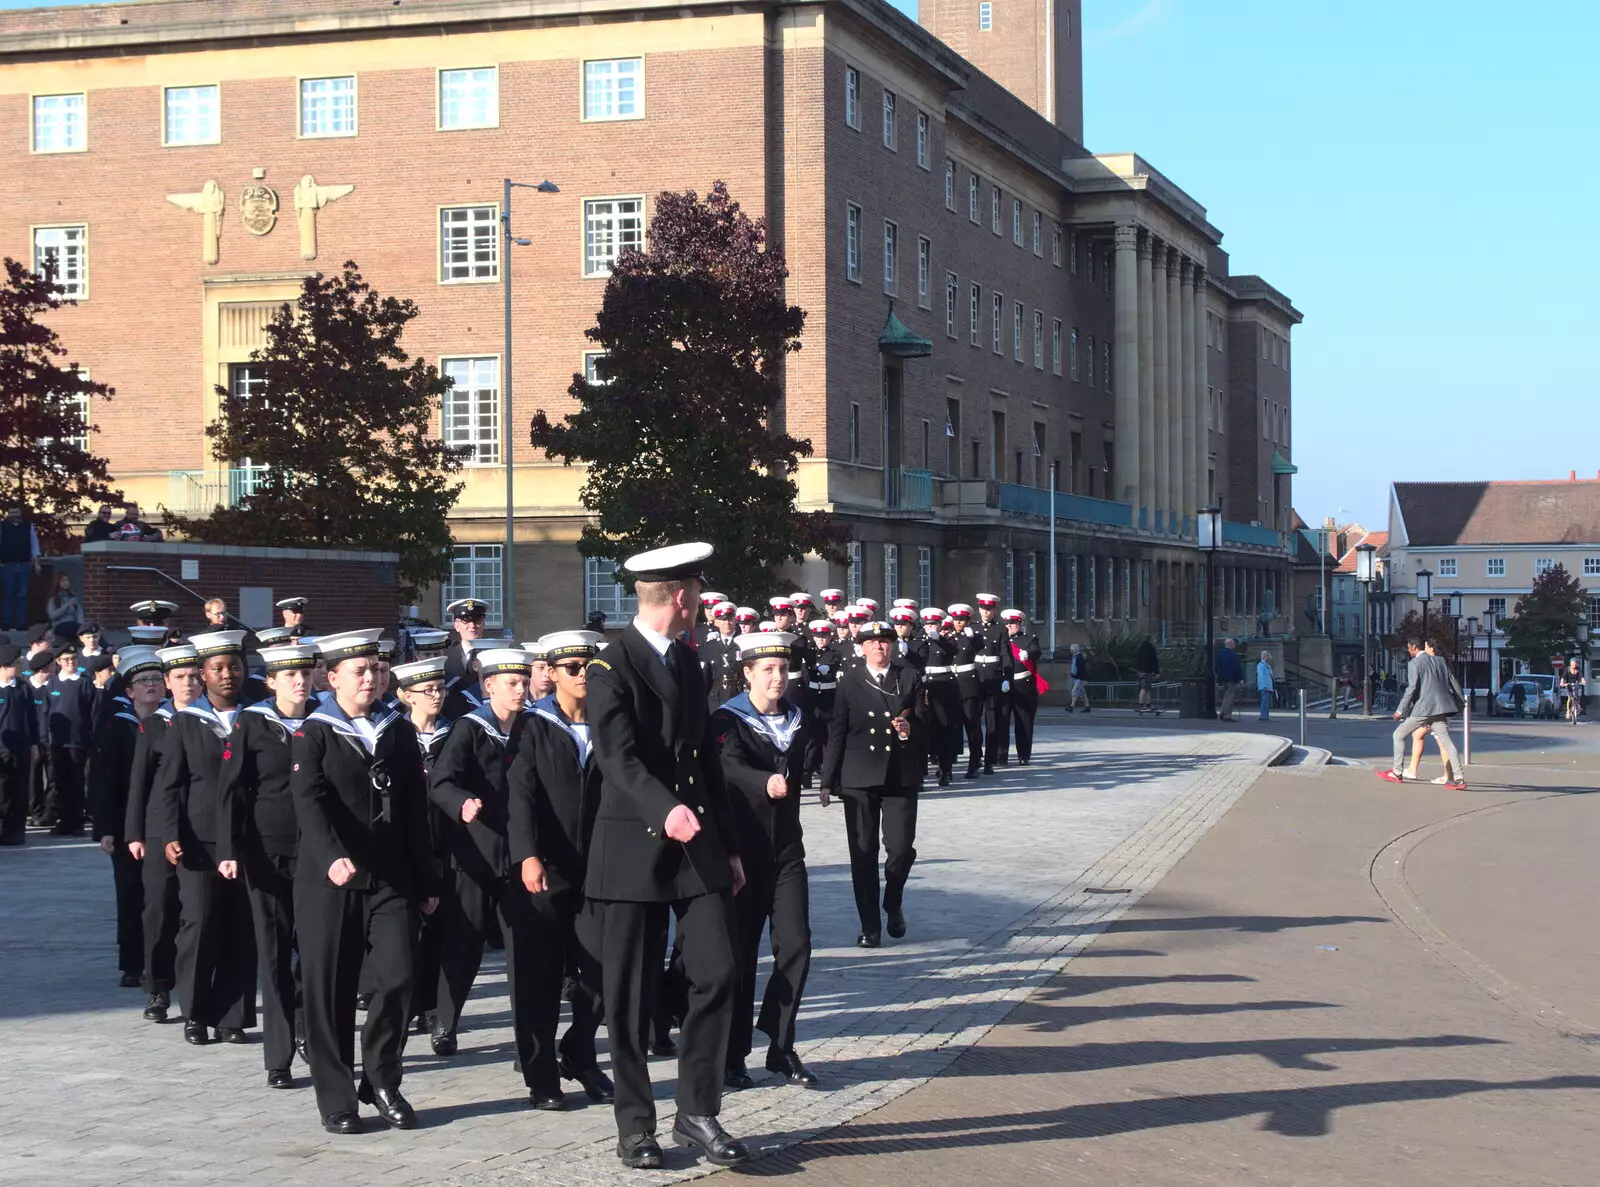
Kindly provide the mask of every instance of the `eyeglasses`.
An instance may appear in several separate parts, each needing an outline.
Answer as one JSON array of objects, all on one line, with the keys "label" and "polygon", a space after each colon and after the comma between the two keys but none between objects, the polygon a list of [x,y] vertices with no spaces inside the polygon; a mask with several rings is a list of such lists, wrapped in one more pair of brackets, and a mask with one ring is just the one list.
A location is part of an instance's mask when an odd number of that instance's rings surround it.
[{"label": "eyeglasses", "polygon": [[567,675],[573,677],[582,673],[588,665],[588,661],[579,661],[575,660],[551,665],[554,669],[563,672]]},{"label": "eyeglasses", "polygon": [[442,698],[445,694],[445,688],[441,685],[432,685],[430,686],[416,686],[408,690],[411,693],[432,698]]}]

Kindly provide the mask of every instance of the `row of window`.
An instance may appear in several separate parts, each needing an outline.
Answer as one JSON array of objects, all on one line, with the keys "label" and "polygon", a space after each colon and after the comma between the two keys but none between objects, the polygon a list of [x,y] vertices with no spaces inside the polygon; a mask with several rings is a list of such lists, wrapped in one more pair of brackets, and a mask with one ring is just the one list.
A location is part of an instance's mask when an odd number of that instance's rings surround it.
[{"label": "row of window", "polygon": [[1290,414],[1287,406],[1263,397],[1260,400],[1260,417],[1263,439],[1285,447],[1290,445]]},{"label": "row of window", "polygon": [[1227,321],[1220,315],[1208,311],[1206,315],[1206,322],[1207,346],[1220,352],[1226,349],[1225,345]]},{"label": "row of window", "polygon": [[[473,597],[487,604],[485,628],[498,629],[504,625],[502,610],[503,580],[503,545],[497,544],[458,544],[452,548],[450,573],[440,589],[440,622],[445,618],[444,608],[457,599]],[[584,596],[584,618],[596,612],[605,614],[607,623],[614,626],[630,622],[637,612],[637,598],[615,579],[615,565],[610,561],[585,557]]]},{"label": "row of window", "polygon": [[1289,369],[1289,344],[1288,339],[1260,326],[1261,359],[1284,369]]},{"label": "row of window", "polygon": [[[913,596],[925,607],[933,602],[933,571],[931,546],[916,546],[916,586],[914,594],[907,594],[902,590],[901,573],[901,545],[889,543],[882,545],[882,605],[887,606],[901,596]],[[865,581],[862,541],[848,541],[846,547],[845,591],[848,599],[852,601],[864,596]]]},{"label": "row of window", "polygon": [[[1457,578],[1464,575],[1461,571],[1459,559],[1454,557],[1441,557],[1436,561],[1435,578]],[[1506,577],[1506,559],[1502,556],[1484,557],[1484,577]],[[1582,575],[1588,577],[1600,577],[1600,556],[1589,556],[1582,559]],[[1549,557],[1535,557],[1533,564],[1534,577],[1542,576],[1556,565],[1556,559]]]},{"label": "row of window", "polygon": [[[586,60],[581,63],[581,118],[586,121],[640,120],[645,116],[643,58],[629,58]],[[436,76],[436,125],[439,131],[497,127],[499,122],[499,85],[498,66],[439,69]],[[303,138],[353,137],[358,134],[358,93],[356,74],[298,79],[296,134]],[[163,146],[208,145],[221,143],[220,87],[216,82],[161,88],[161,142]],[[88,150],[88,104],[85,92],[33,96],[30,144],[34,153],[62,153]]]}]

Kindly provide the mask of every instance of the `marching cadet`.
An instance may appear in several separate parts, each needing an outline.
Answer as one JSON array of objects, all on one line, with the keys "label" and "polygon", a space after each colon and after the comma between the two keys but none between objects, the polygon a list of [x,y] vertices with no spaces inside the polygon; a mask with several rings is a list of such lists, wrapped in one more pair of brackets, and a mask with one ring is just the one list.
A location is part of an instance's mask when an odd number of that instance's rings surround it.
[{"label": "marching cadet", "polygon": [[1020,609],[1006,609],[1001,616],[1008,631],[1010,701],[1019,765],[1030,765],[1035,719],[1040,696],[1049,691],[1049,685],[1038,671],[1039,640],[1037,635],[1026,630],[1026,617]]},{"label": "marching cadet", "polygon": [[739,606],[735,612],[736,635],[755,633],[759,625],[759,615],[754,608],[746,606]]},{"label": "marching cadet", "polygon": [[167,1021],[171,993],[176,983],[176,944],[182,916],[178,873],[165,854],[165,842],[152,793],[172,732],[170,727],[174,713],[196,702],[203,692],[198,656],[190,644],[158,649],[168,696],[140,725],[130,771],[124,834],[130,854],[141,863],[142,902],[141,926],[144,950],[142,987],[148,996],[143,1018],[158,1023]]},{"label": "marching cadet", "polygon": [[899,597],[894,599],[891,608],[902,608],[911,610],[914,615],[918,613],[920,609],[918,602],[915,599],[907,597]]},{"label": "marching cadet", "polygon": [[719,603],[728,600],[722,593],[706,591],[701,594],[699,599],[701,619],[695,626],[694,635],[696,646],[713,637],[717,630],[714,619],[714,610]]},{"label": "marching cadet", "polygon": [[442,659],[449,645],[449,632],[436,627],[411,627],[406,630],[413,655],[413,661],[431,658],[437,656]]},{"label": "marching cadet", "polygon": [[30,779],[35,753],[40,744],[38,708],[31,688],[22,674],[22,652],[15,644],[0,644],[0,845],[25,845]]},{"label": "marching cadet", "polygon": [[776,595],[769,598],[769,607],[772,625],[776,630],[786,633],[793,633],[795,626],[795,607],[793,602],[788,596]]},{"label": "marching cadet", "polygon": [[867,625],[874,622],[873,612],[866,606],[858,603],[846,609],[848,628],[848,647],[839,649],[846,666],[853,666],[861,657],[860,635]]},{"label": "marching cadet", "polygon": [[550,694],[553,685],[550,669],[549,659],[542,644],[537,640],[530,643],[524,643],[523,648],[528,653],[530,661],[530,670],[526,697],[527,707]]},{"label": "marching cadet", "polygon": [[878,622],[880,607],[876,600],[869,597],[859,597],[854,605],[866,611],[866,617],[863,621]]},{"label": "marching cadet", "polygon": [[829,618],[833,631],[833,649],[841,666],[846,658],[853,653],[853,649],[845,645],[852,640],[849,613],[841,609],[830,613]]},{"label": "marching cadet", "polygon": [[821,591],[820,597],[827,616],[831,618],[838,612],[844,609],[846,604],[846,595],[844,591],[836,588],[828,588]]},{"label": "marching cadet", "polygon": [[982,717],[983,702],[981,678],[978,669],[977,658],[983,645],[982,636],[973,630],[970,622],[972,610],[969,604],[957,603],[948,607],[948,614],[954,621],[952,666],[955,674],[962,717],[965,727],[965,744],[968,756],[968,763],[964,778],[969,780],[977,778],[983,758]]},{"label": "marching cadet", "polygon": [[512,877],[507,834],[509,818],[506,776],[527,722],[524,708],[530,664],[528,653],[520,649],[486,649],[477,654],[485,693],[485,703],[456,721],[429,773],[429,798],[450,823],[444,833],[454,892],[443,897],[441,968],[431,1040],[435,1054],[449,1056],[457,1050],[457,1032],[464,1003],[480,968],[491,915],[497,916],[504,943],[518,1065],[536,1107],[545,1107],[533,1078],[533,1030],[527,988],[537,976],[537,953],[532,942],[527,895],[519,880]]},{"label": "marching cadet", "polygon": [[85,821],[85,769],[92,738],[96,692],[95,685],[78,663],[78,643],[76,639],[63,639],[55,653],[55,668],[44,688],[44,699],[52,791],[45,808],[46,816],[55,820],[51,831],[54,835],[75,836],[82,834]]},{"label": "marching cadet", "polygon": [[152,803],[168,861],[177,867],[182,917],[177,938],[176,974],[178,997],[185,1016],[184,1039],[195,1046],[210,1043],[212,1027],[219,1042],[246,1043],[245,1029],[255,1026],[256,958],[248,895],[241,884],[220,874],[216,850],[227,827],[218,796],[221,766],[238,709],[237,697],[243,674],[242,649],[244,630],[202,633],[192,637],[205,694],[174,714],[158,768]]},{"label": "marching cadet", "polygon": [[674,1141],[700,1149],[714,1165],[733,1165],[749,1157],[747,1147],[729,1136],[717,1120],[737,974],[732,935],[732,899],[744,882],[699,667],[680,636],[694,624],[701,567],[713,550],[708,544],[682,544],[635,555],[624,563],[636,582],[639,614],[588,666],[588,721],[603,782],[587,865],[586,892],[601,924],[603,998],[612,1051],[619,1159],[630,1168],[660,1168],[662,1162],[644,1040],[661,979],[666,913],[674,915],[689,992],[680,1030]]},{"label": "marching cadet", "polygon": [[[614,1103],[614,1085],[598,1068],[595,1044],[602,1008],[597,919],[585,907],[586,854],[600,795],[598,763],[594,763],[587,715],[587,669],[604,637],[594,631],[566,631],[541,638],[553,675],[554,690],[535,704],[508,776],[510,859],[530,900],[530,939],[541,958],[533,963],[533,980],[522,988],[532,1020],[534,1046],[532,1070],[536,1108],[565,1108],[560,1082],[564,1078],[577,1082],[595,1103]],[[572,983],[572,1020],[558,1047],[556,1038],[564,976]]]},{"label": "marching cadet", "polygon": [[142,928],[143,892],[141,864],[125,845],[130,772],[143,724],[161,703],[165,694],[161,660],[153,648],[127,647],[120,652],[117,661],[128,701],[104,719],[97,730],[88,767],[88,790],[93,832],[103,850],[111,859],[116,901],[116,928],[121,987],[138,987],[143,981],[145,952]]},{"label": "marching cadet", "polygon": [[914,667],[920,672],[925,661],[921,652],[916,648],[918,619],[916,612],[908,607],[895,606],[889,613],[889,621],[895,636],[890,655],[903,660]]},{"label": "marching cadet", "polygon": [[473,598],[463,598],[450,602],[446,607],[446,614],[451,620],[453,640],[448,649],[446,669],[447,695],[463,687],[477,688],[478,676],[471,668],[472,642],[481,639],[489,603]]},{"label": "marching cadet", "polygon": [[217,849],[219,874],[230,880],[242,880],[253,916],[262,992],[263,1054],[269,1088],[284,1089],[294,1086],[290,1069],[297,1044],[305,1052],[300,983],[295,958],[294,888],[296,871],[297,827],[290,787],[292,739],[308,712],[316,648],[292,643],[262,650],[270,697],[239,711],[223,753],[219,781],[221,824]]},{"label": "marching cadet", "polygon": [[297,640],[312,633],[304,622],[304,615],[309,602],[305,597],[295,596],[276,601],[276,608],[280,611],[283,625],[288,630],[290,638]]},{"label": "marching cadet", "polygon": [[918,675],[912,666],[891,657],[893,633],[886,623],[876,621],[859,632],[863,661],[842,674],[835,699],[819,799],[824,807],[834,792],[843,797],[853,887],[861,928],[856,945],[876,949],[881,943],[878,860],[880,831],[885,854],[882,904],[890,937],[901,938],[907,933],[902,894],[916,856],[915,843],[919,765],[911,722],[917,702]]},{"label": "marching cadet", "polygon": [[[415,730],[397,714],[378,706],[374,660],[381,628],[321,636],[316,645],[325,661],[332,695],[320,704],[295,733],[291,748],[291,786],[299,835],[294,892],[306,1020],[308,1061],[324,1130],[342,1135],[361,1132],[357,1101],[372,1104],[391,1128],[414,1128],[415,1112],[399,1090],[412,984],[415,913],[431,914],[437,905],[426,814],[426,780]],[[365,967],[374,995],[361,1030],[362,1083],[354,1085],[353,1042],[357,981]]]},{"label": "marching cadet", "polygon": [[292,628],[285,626],[267,627],[253,633],[258,648],[263,648],[288,645],[293,645]]},{"label": "marching cadet", "polygon": [[822,764],[827,727],[831,714],[838,678],[838,662],[833,650],[833,626],[828,619],[818,618],[809,623],[810,645],[806,653],[806,683],[812,698],[814,727],[807,755],[804,787],[809,789]]},{"label": "marching cadet", "polygon": [[[25,662],[26,682],[35,710],[35,734],[38,739],[38,750],[30,774],[28,818],[33,824],[54,826],[55,821],[48,808],[53,798],[52,782],[50,773],[48,688],[55,669],[55,656],[48,644],[35,641],[30,634],[30,652]],[[47,627],[44,638],[49,636]]]},{"label": "marching cadet", "polygon": [[921,658],[925,719],[928,729],[928,750],[938,773],[938,787],[951,785],[954,764],[964,724],[955,670],[956,645],[953,638],[943,632],[944,614],[935,606],[921,611],[924,634],[915,647]]},{"label": "marching cadet", "polygon": [[392,687],[391,672],[397,644],[394,639],[382,638],[379,641],[379,652],[376,658],[376,677],[379,690],[379,705],[399,713],[400,706]]},{"label": "marching cadet", "polygon": [[795,616],[795,624],[794,629],[798,630],[816,616],[817,605],[809,594],[803,591],[797,591],[789,595],[789,600],[794,608]]},{"label": "marching cadet", "polygon": [[488,649],[503,649],[502,641],[478,638],[470,641],[466,646],[466,669],[459,678],[451,678],[451,660],[462,652],[453,648],[446,658],[446,695],[443,708],[444,715],[454,721],[474,711],[484,703],[484,693],[479,665],[481,655]]},{"label": "marching cadet", "polygon": [[738,608],[731,601],[723,600],[713,608],[712,617],[715,633],[700,642],[697,652],[708,692],[708,709],[713,710],[725,700],[737,693],[739,680],[734,641],[736,630],[735,616]]},{"label": "marching cadet", "polygon": [[976,598],[980,622],[977,629],[979,643],[975,657],[980,680],[984,735],[983,768],[985,774],[992,774],[995,764],[1003,761],[1008,748],[1009,718],[1006,702],[1008,686],[1002,661],[1006,648],[1006,631],[998,618],[999,598],[991,593],[979,593]]},{"label": "marching cadet", "polygon": [[773,961],[756,1026],[770,1038],[764,1066],[793,1083],[815,1088],[818,1081],[794,1052],[796,1019],[809,968],[811,953],[808,883],[799,806],[809,740],[814,728],[810,714],[787,697],[794,635],[780,632],[740,637],[739,658],[747,690],[726,702],[712,719],[747,882],[734,901],[739,981],[733,1007],[724,1086],[732,1090],[754,1086],[744,1064],[751,1051],[757,969],[762,936],[769,928]]}]

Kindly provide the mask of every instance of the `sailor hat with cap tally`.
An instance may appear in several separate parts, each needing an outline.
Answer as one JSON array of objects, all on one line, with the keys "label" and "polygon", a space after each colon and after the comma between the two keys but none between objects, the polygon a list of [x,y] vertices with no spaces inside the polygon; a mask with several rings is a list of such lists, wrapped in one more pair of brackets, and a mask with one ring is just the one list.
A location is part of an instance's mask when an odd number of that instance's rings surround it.
[{"label": "sailor hat with cap tally", "polygon": [[180,669],[199,666],[200,661],[195,648],[187,643],[158,649],[157,654],[161,660],[164,670],[168,672]]},{"label": "sailor hat with cap tally", "polygon": [[164,626],[146,625],[136,625],[125,628],[134,644],[142,644],[152,646],[165,642],[168,636],[169,628]]},{"label": "sailor hat with cap tally", "polygon": [[649,583],[695,579],[701,579],[704,562],[714,553],[713,546],[702,541],[669,545],[630,556],[623,563],[623,568],[638,581]]},{"label": "sailor hat with cap tally", "polygon": [[532,657],[529,652],[521,648],[502,647],[484,650],[476,655],[482,676],[486,677],[498,674],[513,674],[530,675],[532,665]]},{"label": "sailor hat with cap tally", "polygon": [[282,672],[308,670],[315,667],[319,657],[316,646],[301,644],[290,644],[260,649],[259,655],[264,665],[265,674],[270,675]]},{"label": "sailor hat with cap tally", "polygon": [[188,642],[194,647],[197,655],[201,660],[220,655],[243,655],[246,630],[229,630],[203,633],[189,636]]},{"label": "sailor hat with cap tally", "polygon": [[448,645],[449,637],[449,632],[439,628],[425,627],[415,627],[406,629],[413,648],[419,651],[438,650],[444,649]]},{"label": "sailor hat with cap tally", "polygon": [[319,636],[315,645],[321,656],[330,667],[344,660],[367,657],[376,657],[379,652],[379,640],[383,633],[382,627]]},{"label": "sailor hat with cap tally", "polygon": [[597,632],[582,630],[569,630],[550,633],[541,637],[539,641],[551,663],[573,658],[592,658],[604,643],[604,636]]},{"label": "sailor hat with cap tally", "polygon": [[393,667],[390,674],[401,689],[408,689],[426,681],[438,679],[442,681],[447,660],[443,655],[415,661]]},{"label": "sailor hat with cap tally", "polygon": [[548,659],[542,639],[522,642],[521,646],[528,654],[531,662],[544,662]]},{"label": "sailor hat with cap tally", "polygon": [[396,644],[395,640],[387,638],[380,638],[379,643],[379,656],[386,660],[394,654]]},{"label": "sailor hat with cap tally", "polygon": [[256,631],[255,635],[258,645],[263,647],[280,644],[291,638],[293,633],[291,627],[277,626]]},{"label": "sailor hat with cap tally", "polygon": [[125,681],[131,680],[134,676],[146,672],[164,672],[164,664],[156,648],[142,646],[129,646],[118,651],[116,661],[118,675]]},{"label": "sailor hat with cap tally", "polygon": [[781,657],[787,660],[791,654],[791,649],[799,636],[780,630],[754,633],[736,637],[734,642],[738,650],[738,660],[742,663],[769,657]]},{"label": "sailor hat with cap tally", "polygon": [[808,627],[812,635],[822,637],[832,636],[833,628],[833,623],[825,618],[818,618],[809,622]]}]

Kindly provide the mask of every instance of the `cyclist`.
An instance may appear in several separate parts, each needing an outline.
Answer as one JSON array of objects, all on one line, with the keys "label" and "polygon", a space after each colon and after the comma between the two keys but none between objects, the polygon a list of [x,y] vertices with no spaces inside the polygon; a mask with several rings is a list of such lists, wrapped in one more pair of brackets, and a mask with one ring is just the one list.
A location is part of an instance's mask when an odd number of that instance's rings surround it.
[{"label": "cyclist", "polygon": [[1565,718],[1568,723],[1575,724],[1583,712],[1586,687],[1580,661],[1573,657],[1561,674],[1560,682],[1563,693],[1566,697]]}]

